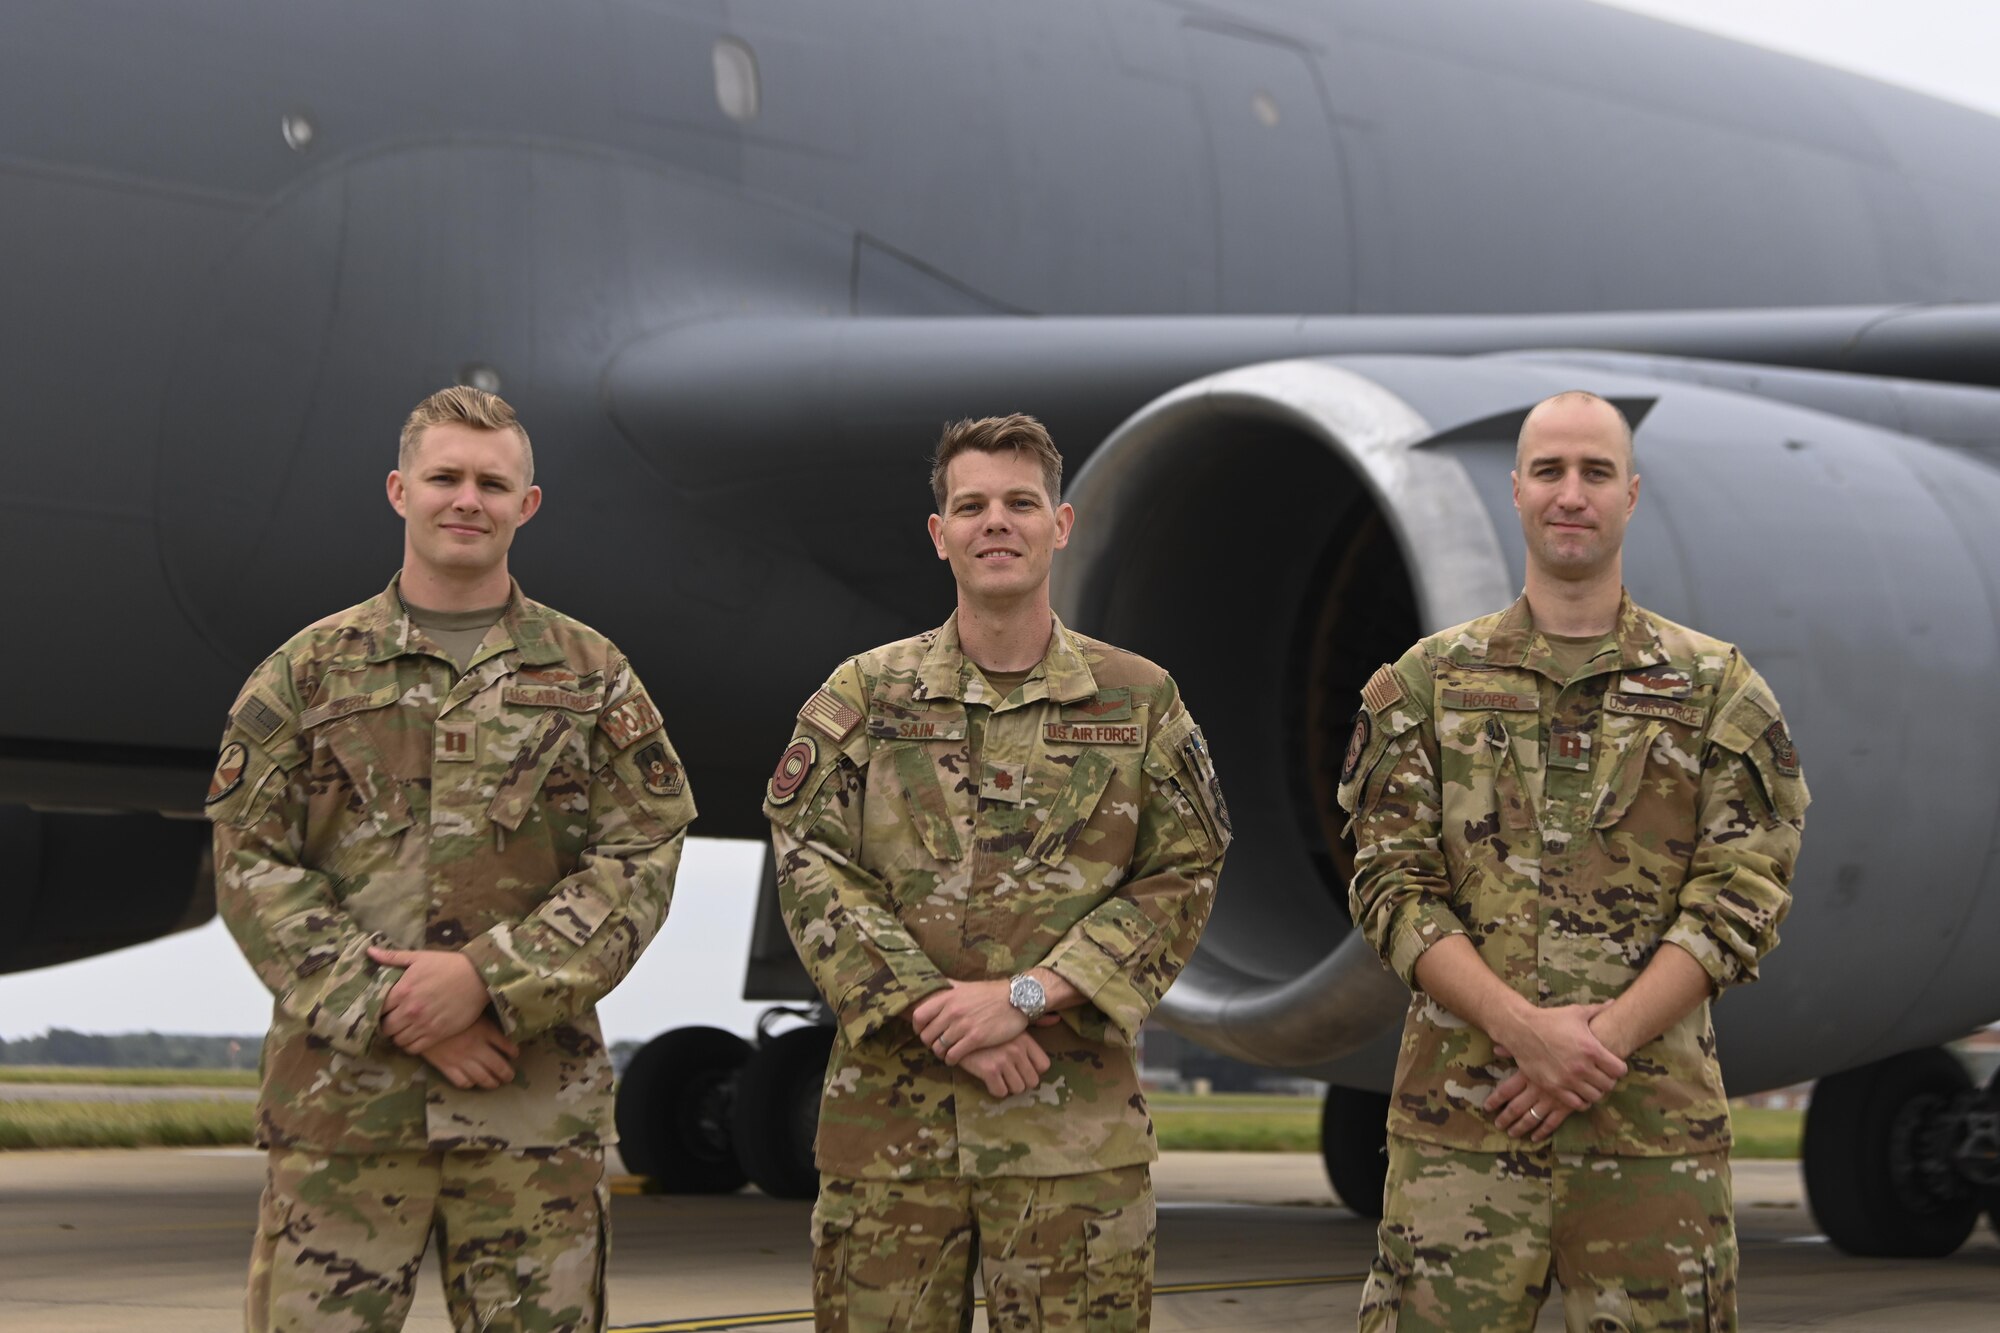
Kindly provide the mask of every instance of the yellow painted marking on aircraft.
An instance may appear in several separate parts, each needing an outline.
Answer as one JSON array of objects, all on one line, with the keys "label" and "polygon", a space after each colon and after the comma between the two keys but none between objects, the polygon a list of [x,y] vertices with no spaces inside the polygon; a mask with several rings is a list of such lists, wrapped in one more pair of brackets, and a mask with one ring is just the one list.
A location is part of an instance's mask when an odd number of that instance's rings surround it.
[{"label": "yellow painted marking on aircraft", "polygon": [[[723,1330],[809,1322],[813,1317],[812,1310],[797,1310],[616,1326],[611,1333],[713,1333]],[[1155,1285],[1154,1296],[1335,1285],[1364,1281],[1366,1273]],[[975,1300],[975,1306],[984,1306],[984,1300]]]}]

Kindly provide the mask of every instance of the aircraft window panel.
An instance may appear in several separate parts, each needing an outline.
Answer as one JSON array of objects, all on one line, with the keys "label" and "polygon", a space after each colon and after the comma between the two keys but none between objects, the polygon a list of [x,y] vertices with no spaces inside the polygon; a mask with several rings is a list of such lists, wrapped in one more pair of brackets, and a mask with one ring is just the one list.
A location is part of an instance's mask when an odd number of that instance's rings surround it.
[{"label": "aircraft window panel", "polygon": [[761,105],[761,91],[756,56],[747,43],[732,37],[717,39],[713,49],[713,66],[717,104],[724,114],[737,123],[746,123],[757,118]]}]

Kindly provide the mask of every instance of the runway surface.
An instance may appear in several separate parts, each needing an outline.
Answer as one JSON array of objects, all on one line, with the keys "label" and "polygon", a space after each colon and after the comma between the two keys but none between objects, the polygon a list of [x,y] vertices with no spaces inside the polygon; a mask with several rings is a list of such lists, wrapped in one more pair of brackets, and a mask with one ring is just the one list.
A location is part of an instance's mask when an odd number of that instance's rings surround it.
[{"label": "runway surface", "polygon": [[[240,1287],[263,1161],[252,1149],[0,1153],[0,1327],[11,1333],[89,1330],[93,1333],[209,1333],[239,1327]],[[1372,1249],[1373,1226],[1334,1202],[1316,1158],[1310,1155],[1175,1153],[1159,1164],[1160,1248],[1154,1326],[1159,1331],[1348,1328]],[[808,1329],[807,1206],[744,1193],[715,1199],[621,1194],[614,1203],[615,1245],[611,1266],[611,1323],[616,1329],[670,1333]],[[1941,1261],[1868,1261],[1845,1258],[1815,1237],[1794,1163],[1740,1163],[1736,1178],[1745,1329],[1986,1331],[2000,1325],[2000,1242],[1985,1224],[1960,1254]],[[411,1330],[448,1333],[434,1268],[422,1278]],[[1561,1329],[1553,1303],[1538,1327]]]}]

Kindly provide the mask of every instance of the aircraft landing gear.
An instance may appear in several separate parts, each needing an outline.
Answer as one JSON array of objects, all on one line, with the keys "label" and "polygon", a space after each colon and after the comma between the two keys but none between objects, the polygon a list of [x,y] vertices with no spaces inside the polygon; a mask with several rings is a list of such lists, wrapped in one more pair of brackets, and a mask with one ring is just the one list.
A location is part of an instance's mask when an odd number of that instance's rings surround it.
[{"label": "aircraft landing gear", "polygon": [[1803,1151],[1806,1186],[1813,1214],[1831,1241],[1849,1254],[1873,1257],[1943,1257],[1959,1249],[1974,1228],[1981,1208],[2000,1193],[2000,1105],[1995,1089],[1976,1091],[1961,1062],[1942,1049],[1928,1047],[1818,1080],[1806,1118]]},{"label": "aircraft landing gear", "polygon": [[794,1010],[773,1009],[759,1019],[759,1045],[738,1078],[732,1134],[738,1160],[753,1184],[770,1197],[809,1200],[817,1196],[819,1178],[813,1152],[821,1092],[834,1035],[832,1026],[815,1022],[771,1037],[766,1030],[770,1019],[780,1015],[811,1017]]},{"label": "aircraft landing gear", "polygon": [[1383,1215],[1386,1171],[1386,1124],[1389,1105],[1389,1095],[1329,1085],[1324,1103],[1320,1136],[1323,1161],[1331,1185],[1341,1202],[1363,1218],[1378,1219]]},{"label": "aircraft landing gear", "polygon": [[[771,1197],[810,1200],[817,1194],[818,1176],[813,1156],[820,1092],[834,1033],[822,1010],[776,1007],[760,1016],[756,1046],[718,1028],[694,1027],[672,1030],[645,1044],[629,1063],[617,1087],[615,1115],[625,1167],[667,1193],[711,1194],[736,1192],[748,1181]],[[807,1024],[772,1036],[768,1027],[780,1016],[808,1019]]]},{"label": "aircraft landing gear", "polygon": [[710,1026],[675,1029],[651,1040],[635,1054],[617,1085],[615,1112],[621,1155],[629,1172],[649,1177],[660,1190],[670,1193],[729,1193],[741,1188],[746,1179],[732,1145],[730,1128],[737,1072],[751,1056],[750,1044],[730,1033]]}]

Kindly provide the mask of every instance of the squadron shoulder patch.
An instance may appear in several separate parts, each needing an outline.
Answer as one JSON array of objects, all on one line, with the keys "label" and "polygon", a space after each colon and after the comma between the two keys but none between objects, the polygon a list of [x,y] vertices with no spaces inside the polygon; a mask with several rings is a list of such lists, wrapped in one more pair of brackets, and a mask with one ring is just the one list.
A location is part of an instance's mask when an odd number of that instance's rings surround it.
[{"label": "squadron shoulder patch", "polygon": [[817,745],[811,736],[799,736],[782,754],[768,784],[768,797],[772,805],[784,805],[795,799],[817,761]]},{"label": "squadron shoulder patch", "polygon": [[205,804],[213,804],[227,796],[241,784],[248,761],[248,750],[242,742],[229,742],[221,751],[205,800]]},{"label": "squadron shoulder patch", "polygon": [[1389,664],[1384,664],[1376,670],[1363,687],[1362,691],[1363,701],[1372,712],[1382,712],[1403,699],[1404,695],[1400,681]]},{"label": "squadron shoulder patch", "polygon": [[1784,776],[1795,777],[1800,776],[1800,764],[1798,752],[1782,720],[1776,720],[1763,732],[1763,738],[1769,745],[1778,771]]},{"label": "squadron shoulder patch", "polygon": [[815,727],[836,742],[843,741],[862,720],[863,714],[831,691],[823,688],[816,692],[799,711],[797,715],[799,720]]},{"label": "squadron shoulder patch", "polygon": [[1367,707],[1357,711],[1340,773],[1339,782],[1344,785],[1353,781],[1356,776],[1372,735],[1372,717]]},{"label": "squadron shoulder patch", "polygon": [[678,794],[685,788],[685,776],[681,765],[669,756],[663,743],[655,742],[641,749],[635,757],[643,785],[647,791],[657,796],[670,797]]},{"label": "squadron shoulder patch", "polygon": [[601,714],[598,725],[616,749],[622,751],[646,735],[661,728],[662,720],[650,700],[643,692],[637,692]]}]

